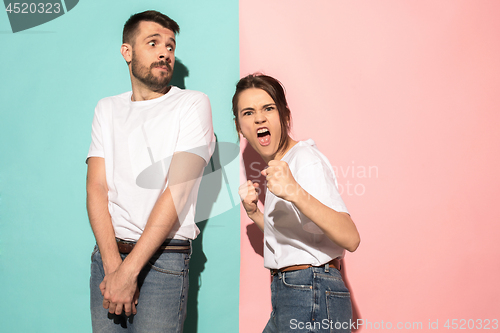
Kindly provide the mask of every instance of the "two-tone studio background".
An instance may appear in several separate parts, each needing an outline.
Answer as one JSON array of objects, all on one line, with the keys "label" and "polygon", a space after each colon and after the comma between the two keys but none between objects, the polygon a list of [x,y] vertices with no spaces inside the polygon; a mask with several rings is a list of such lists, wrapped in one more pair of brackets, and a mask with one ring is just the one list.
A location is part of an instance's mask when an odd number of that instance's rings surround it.
[{"label": "two-tone studio background", "polygon": [[[257,0],[109,1],[81,0],[72,10],[48,23],[13,34],[6,13],[0,13],[0,222],[0,327],[2,332],[90,332],[88,283],[90,255],[95,242],[86,216],[85,197],[86,158],[94,107],[99,99],[130,90],[128,71],[119,51],[123,24],[131,14],[152,8],[163,12],[177,21],[182,29],[178,41],[175,84],[204,92],[211,98],[215,131],[220,142],[238,143],[231,115],[231,99],[238,77],[257,71],[276,76],[284,83],[292,112],[294,139],[312,138],[335,167],[341,192],[363,239],[358,251],[345,257],[345,273],[354,301],[355,318],[366,321],[360,332],[401,327],[408,331],[451,331],[453,318],[469,331],[480,331],[478,324],[500,319],[499,259],[500,139],[500,3],[495,0]],[[230,198],[236,193],[240,175],[252,176],[261,163],[241,140],[242,166],[236,161],[223,166],[228,180],[217,187],[212,217],[197,224],[203,232],[194,244],[186,332],[260,332],[270,315],[269,273],[263,268],[262,237]]]}]

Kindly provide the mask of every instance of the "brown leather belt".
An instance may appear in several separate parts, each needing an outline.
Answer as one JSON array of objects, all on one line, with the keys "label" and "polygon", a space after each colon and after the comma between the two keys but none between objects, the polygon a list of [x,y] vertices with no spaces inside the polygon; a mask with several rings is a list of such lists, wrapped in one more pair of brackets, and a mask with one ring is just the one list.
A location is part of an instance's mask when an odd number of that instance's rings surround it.
[{"label": "brown leather belt", "polygon": [[283,272],[301,270],[306,269],[312,267],[323,267],[327,264],[331,267],[333,267],[340,271],[341,269],[340,259],[334,259],[329,262],[323,265],[319,266],[314,266],[310,264],[297,265],[289,266],[279,269],[271,269],[271,275],[275,275],[279,272]]},{"label": "brown leather belt", "polygon": [[[191,249],[190,242],[188,241],[182,241],[172,242],[174,244],[170,244],[171,240],[168,240],[160,246],[156,252],[157,253],[169,252],[174,253],[190,253]],[[135,242],[131,242],[118,239],[116,239],[119,252],[122,254],[128,254],[132,251],[135,246]]]}]

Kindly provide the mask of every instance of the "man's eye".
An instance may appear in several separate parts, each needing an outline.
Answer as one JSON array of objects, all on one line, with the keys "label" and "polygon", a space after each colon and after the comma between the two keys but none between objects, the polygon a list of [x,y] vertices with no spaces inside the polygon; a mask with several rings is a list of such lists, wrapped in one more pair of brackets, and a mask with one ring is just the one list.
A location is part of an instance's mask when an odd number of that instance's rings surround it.
[{"label": "man's eye", "polygon": [[169,46],[167,47],[168,51],[171,51],[169,52],[173,51],[173,47]]},{"label": "man's eye", "polygon": [[153,41],[150,41],[148,44],[151,46],[155,46],[157,44]]}]

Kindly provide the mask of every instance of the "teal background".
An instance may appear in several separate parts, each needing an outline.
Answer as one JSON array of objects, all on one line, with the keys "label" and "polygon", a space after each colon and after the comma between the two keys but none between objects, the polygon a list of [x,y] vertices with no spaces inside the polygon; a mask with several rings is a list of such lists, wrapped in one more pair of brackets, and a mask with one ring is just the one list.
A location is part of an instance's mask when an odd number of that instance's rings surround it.
[{"label": "teal background", "polygon": [[[237,142],[231,115],[231,97],[239,75],[238,26],[238,0],[129,1],[112,1],[82,0],[71,11],[56,19],[31,29],[13,34],[5,12],[0,13],[0,74],[0,285],[2,297],[0,304],[1,332],[91,332],[88,285],[90,257],[95,241],[88,222],[85,205],[86,155],[89,149],[91,124],[95,105],[99,99],[130,90],[130,80],[126,64],[119,52],[123,24],[131,14],[149,9],[159,10],[176,20],[182,29],[177,39],[176,57],[190,72],[184,81],[187,89],[203,91],[211,98],[215,133],[220,141]],[[194,243],[189,309],[185,332],[238,332],[239,248],[239,207],[228,207],[226,212],[199,224],[203,234]],[[231,183],[238,183],[238,163],[232,163],[225,168]]]}]

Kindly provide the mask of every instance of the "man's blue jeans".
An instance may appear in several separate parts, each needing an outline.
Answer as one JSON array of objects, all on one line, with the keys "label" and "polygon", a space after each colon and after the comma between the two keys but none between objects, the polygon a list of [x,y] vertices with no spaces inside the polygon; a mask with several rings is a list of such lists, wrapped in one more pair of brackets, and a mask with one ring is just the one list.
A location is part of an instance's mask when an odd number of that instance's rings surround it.
[{"label": "man's blue jeans", "polygon": [[[94,333],[134,332],[157,333],[155,332],[181,333],[186,315],[189,278],[188,274],[190,254],[178,253],[167,253],[155,254],[141,272],[138,278],[138,283],[140,290],[137,308],[137,314],[127,318],[124,314],[118,316],[114,314],[109,314],[108,310],[103,308],[102,303],[103,299],[99,287],[104,277],[104,271],[100,252],[96,246],[91,257],[91,275],[90,282],[92,327]],[[122,259],[127,256],[122,254]]]},{"label": "man's blue jeans", "polygon": [[272,301],[272,313],[263,333],[281,333],[292,332],[296,333],[313,332],[350,332],[350,325],[352,313],[350,294],[343,281],[340,272],[333,267],[326,265],[322,267],[313,267],[303,270],[280,272],[273,276],[271,285]]}]

